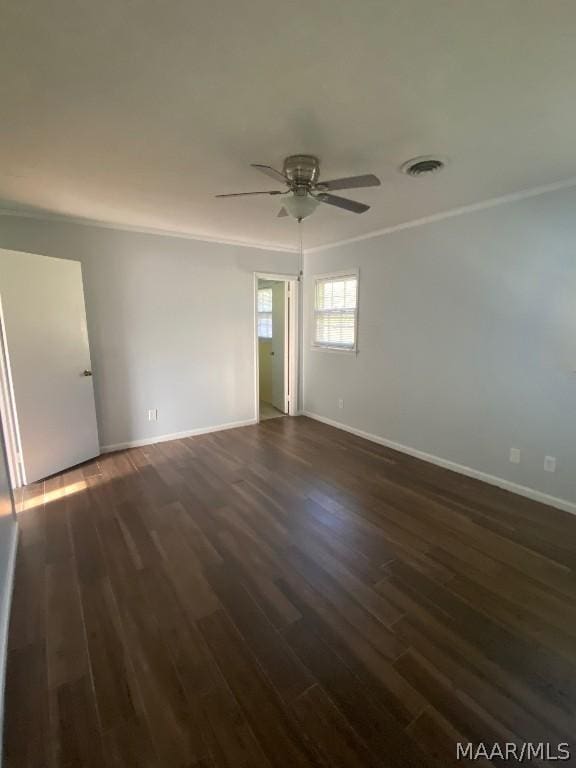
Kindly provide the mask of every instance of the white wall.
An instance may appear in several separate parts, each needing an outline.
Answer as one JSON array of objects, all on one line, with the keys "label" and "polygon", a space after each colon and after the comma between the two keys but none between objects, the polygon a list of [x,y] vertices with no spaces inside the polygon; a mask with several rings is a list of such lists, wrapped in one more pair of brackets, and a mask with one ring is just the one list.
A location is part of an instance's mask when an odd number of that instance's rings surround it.
[{"label": "white wall", "polygon": [[[100,440],[103,447],[185,431],[254,419],[254,271],[288,273],[297,271],[296,254],[94,227],[60,221],[38,220],[24,217],[0,216],[0,247],[82,261]],[[148,422],[147,411],[157,407],[160,421]]]},{"label": "white wall", "polygon": [[[304,409],[354,428],[576,503],[576,190],[548,194],[308,254],[305,268]],[[314,274],[359,267],[359,354],[311,350],[310,341]],[[543,472],[544,455],[557,457],[556,474]],[[508,459],[510,446],[522,449],[521,465],[512,465]],[[344,409],[338,410],[337,399],[344,398]]]}]

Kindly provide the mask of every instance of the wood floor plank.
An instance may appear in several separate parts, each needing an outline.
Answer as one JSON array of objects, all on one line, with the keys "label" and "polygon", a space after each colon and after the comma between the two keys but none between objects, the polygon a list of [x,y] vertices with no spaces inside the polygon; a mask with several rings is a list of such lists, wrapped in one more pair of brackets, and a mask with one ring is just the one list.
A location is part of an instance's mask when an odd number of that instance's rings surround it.
[{"label": "wood floor plank", "polygon": [[271,571],[269,565],[260,558],[259,554],[254,552],[253,548],[238,536],[224,532],[218,536],[219,551],[225,554],[227,567],[234,575],[237,580],[245,584],[256,601],[267,617],[276,628],[281,629],[298,620],[301,616],[300,612],[278,587],[274,580],[279,576],[275,570]]},{"label": "wood floor plank", "polygon": [[339,586],[337,581],[330,577],[321,567],[305,556],[298,550],[292,549],[287,555],[288,563],[306,579],[311,585],[316,590],[346,618],[365,638],[370,643],[389,659],[395,659],[399,654],[401,649],[394,634],[386,626],[369,611],[352,598]]},{"label": "wood floor plank", "polygon": [[4,755],[7,768],[284,768],[438,767],[456,765],[457,742],[570,742],[576,729],[576,518],[300,416],[109,454],[24,489],[7,658]]},{"label": "wood floor plank", "polygon": [[514,741],[514,734],[510,732],[487,712],[474,704],[467,694],[453,687],[450,680],[440,673],[416,651],[409,649],[395,663],[395,667],[414,687],[421,691],[432,707],[454,726],[469,741],[490,743]]},{"label": "wood floor plank", "polygon": [[90,681],[88,677],[82,677],[62,684],[54,691],[53,720],[52,724],[54,744],[55,765],[64,768],[100,768],[104,762],[102,735],[97,715]]},{"label": "wood floor plank", "polygon": [[44,547],[35,545],[27,546],[19,539],[17,551],[14,580],[14,592],[12,602],[9,637],[8,641],[10,649],[23,648],[44,642],[46,634],[46,580],[45,551]]},{"label": "wood floor plank", "polygon": [[576,704],[576,670],[556,655],[535,644],[532,640],[509,630],[477,608],[463,600],[449,589],[425,579],[407,565],[398,563],[394,570],[412,593],[423,595],[464,639],[480,648],[487,657],[511,670],[518,678],[523,679],[543,697],[568,713],[574,712]]},{"label": "wood floor plank", "polygon": [[365,696],[360,680],[352,674],[343,662],[320,637],[308,628],[304,619],[286,630],[286,635],[297,653],[329,695],[335,702],[353,728],[365,742],[373,753],[385,755],[385,764],[405,767],[429,765],[425,755],[408,736],[403,733],[401,725],[394,715]]},{"label": "wood floor plank", "polygon": [[265,672],[275,689],[285,701],[289,702],[298,697],[313,684],[313,680],[286,643],[283,637],[268,620],[257,604],[252,598],[247,589],[222,567],[210,569],[208,578],[223,606],[258,662]]},{"label": "wood floor plank", "polygon": [[215,739],[216,762],[224,768],[270,768],[271,764],[255,737],[253,732],[231,692],[223,686],[219,686],[203,698],[203,706]]},{"label": "wood floor plank", "polygon": [[337,765],[341,768],[376,768],[385,764],[382,758],[372,754],[365,743],[352,728],[346,719],[323,689],[317,683],[303,693],[293,704],[293,708],[302,728],[327,756],[331,765]]},{"label": "wood floor plank", "polygon": [[89,659],[81,604],[74,564],[70,558],[58,563],[51,563],[46,566],[46,623],[47,627],[46,654],[49,687],[53,689],[89,674]]},{"label": "wood floor plank", "polygon": [[199,624],[204,637],[232,691],[240,703],[244,713],[272,765],[277,766],[305,766],[322,764],[312,750],[311,745],[302,741],[295,720],[282,705],[279,698],[270,685],[266,683],[263,674],[252,660],[248,650],[224,613],[220,611],[200,620]]},{"label": "wood floor plank", "polygon": [[383,655],[379,649],[370,644],[356,628],[345,621],[342,616],[308,585],[301,582],[292,575],[286,574],[286,582],[280,580],[280,586],[298,607],[307,625],[339,658],[347,668],[361,683],[365,696],[394,715],[402,725],[408,725],[426,706],[426,700],[398,674],[390,660]]},{"label": "wood floor plank", "polygon": [[49,698],[45,646],[43,642],[34,645],[15,648],[9,651],[7,662],[5,697],[7,702],[4,719],[4,760],[7,768],[44,768],[53,766],[49,714]]},{"label": "wood floor plank", "polygon": [[573,728],[573,723],[559,715],[558,711],[548,711],[522,686],[511,685],[501,670],[483,662],[479,657],[469,653],[469,647],[460,645],[450,636],[447,643],[428,622],[425,626],[414,620],[402,619],[396,629],[405,638],[407,647],[416,650],[449,679],[454,686],[465,692],[486,711],[496,713],[500,722],[519,737],[527,741],[564,741]]},{"label": "wood floor plank", "polygon": [[147,605],[143,604],[123,607],[122,621],[136,675],[146,717],[155,747],[162,764],[173,765],[185,765],[204,758],[207,752],[195,706],[191,706],[182,681],[173,662],[161,628],[153,616],[147,612]]},{"label": "wood floor plank", "polygon": [[103,748],[106,768],[163,768],[150,736],[148,725],[140,719],[126,721],[121,720],[108,729],[103,730]]},{"label": "wood floor plank", "polygon": [[81,598],[91,670],[99,714],[100,721],[104,729],[111,729],[121,721],[128,721],[136,719],[139,707],[137,700],[138,695],[134,688],[129,650],[125,645],[120,624],[120,619],[110,584],[107,580],[102,579],[81,585]]},{"label": "wood floor plank", "polygon": [[72,556],[72,545],[68,521],[66,492],[67,486],[66,475],[48,478],[45,483],[45,512],[48,523],[46,529],[46,563],[57,563],[64,559]]},{"label": "wood floor plank", "polygon": [[[414,739],[439,766],[451,766],[455,768],[462,765],[462,761],[457,759],[457,744],[467,744],[467,739],[454,728],[453,724],[444,718],[434,709],[429,708],[416,718],[406,730]],[[492,765],[488,760],[479,759],[474,765],[485,767]]]}]

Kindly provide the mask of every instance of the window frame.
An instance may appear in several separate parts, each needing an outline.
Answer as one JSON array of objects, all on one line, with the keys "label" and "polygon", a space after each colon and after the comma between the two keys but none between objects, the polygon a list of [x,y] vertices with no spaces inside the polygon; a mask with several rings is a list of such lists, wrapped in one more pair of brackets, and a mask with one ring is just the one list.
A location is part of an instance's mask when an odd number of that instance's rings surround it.
[{"label": "window frame", "polygon": [[[353,268],[344,270],[312,275],[313,283],[312,308],[312,321],[311,346],[313,350],[323,350],[332,352],[351,353],[357,354],[358,350],[358,330],[359,314],[360,282],[360,272],[358,268]],[[316,307],[317,285],[318,281],[335,280],[346,278],[356,278],[356,303],[354,315],[354,342],[352,346],[345,346],[334,344],[324,343],[316,341],[316,317],[318,311]]]}]

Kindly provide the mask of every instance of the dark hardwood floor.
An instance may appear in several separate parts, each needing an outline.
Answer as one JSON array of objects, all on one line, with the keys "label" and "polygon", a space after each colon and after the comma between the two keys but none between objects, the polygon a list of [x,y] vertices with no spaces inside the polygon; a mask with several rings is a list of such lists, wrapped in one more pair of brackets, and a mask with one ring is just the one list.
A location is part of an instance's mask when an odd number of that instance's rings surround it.
[{"label": "dark hardwood floor", "polygon": [[121,768],[342,766],[348,768],[456,765],[456,742],[533,742],[568,743],[576,754],[576,518],[394,452],[300,417],[112,454],[27,489],[21,526],[8,655],[5,727],[5,764],[10,768]]}]

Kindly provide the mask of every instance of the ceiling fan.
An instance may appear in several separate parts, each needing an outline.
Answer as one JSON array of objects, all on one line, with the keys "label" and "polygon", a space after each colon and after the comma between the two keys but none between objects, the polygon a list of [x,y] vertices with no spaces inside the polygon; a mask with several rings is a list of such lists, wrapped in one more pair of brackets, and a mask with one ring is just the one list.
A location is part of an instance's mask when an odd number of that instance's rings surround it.
[{"label": "ceiling fan", "polygon": [[283,195],[281,208],[277,217],[291,216],[300,220],[312,214],[319,203],[329,204],[357,214],[366,212],[371,206],[330,193],[335,190],[380,186],[380,181],[377,176],[371,174],[321,181],[319,177],[319,159],[310,155],[291,155],[284,160],[282,172],[263,164],[252,164],[250,165],[276,181],[286,184],[288,189],[265,191],[232,193],[216,195],[218,198],[257,195]]}]

